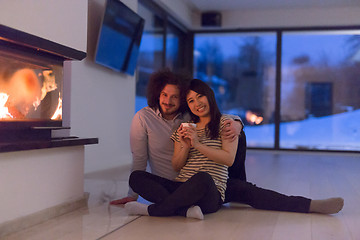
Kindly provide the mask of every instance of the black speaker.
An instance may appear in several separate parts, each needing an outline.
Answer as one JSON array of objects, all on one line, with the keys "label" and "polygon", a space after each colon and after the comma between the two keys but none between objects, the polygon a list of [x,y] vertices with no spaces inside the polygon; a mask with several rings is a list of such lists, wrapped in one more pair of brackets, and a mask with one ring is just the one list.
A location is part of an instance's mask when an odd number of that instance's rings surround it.
[{"label": "black speaker", "polygon": [[221,14],[218,12],[203,12],[201,16],[201,25],[204,26],[208,26],[217,27],[221,26]]}]

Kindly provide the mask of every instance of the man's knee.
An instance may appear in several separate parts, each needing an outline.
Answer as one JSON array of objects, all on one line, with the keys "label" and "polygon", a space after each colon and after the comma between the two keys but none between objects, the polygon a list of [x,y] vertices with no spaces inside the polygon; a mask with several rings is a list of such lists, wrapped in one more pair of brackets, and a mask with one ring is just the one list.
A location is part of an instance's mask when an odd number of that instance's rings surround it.
[{"label": "man's knee", "polygon": [[227,184],[227,186],[225,194],[225,202],[234,202],[247,203],[249,200],[253,198],[253,194],[256,192],[258,188],[254,184],[240,180],[236,179],[228,179]]},{"label": "man's knee", "polygon": [[134,190],[135,190],[138,183],[142,181],[139,181],[139,179],[143,178],[146,173],[146,172],[138,170],[133,171],[130,175],[129,180],[129,186]]}]

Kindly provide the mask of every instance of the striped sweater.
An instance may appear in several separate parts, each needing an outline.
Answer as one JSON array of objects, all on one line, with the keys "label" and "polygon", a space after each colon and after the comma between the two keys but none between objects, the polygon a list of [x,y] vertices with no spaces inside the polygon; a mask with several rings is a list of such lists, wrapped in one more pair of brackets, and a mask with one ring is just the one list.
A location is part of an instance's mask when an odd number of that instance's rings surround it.
[{"label": "striped sweater", "polygon": [[[189,152],[187,161],[184,167],[180,171],[179,175],[174,179],[177,181],[184,182],[197,173],[201,171],[209,173],[214,181],[217,188],[221,195],[223,202],[225,198],[225,193],[228,174],[228,166],[216,163],[213,160],[209,159],[197,150],[195,148],[191,147]],[[222,143],[220,133],[218,139],[211,139],[206,136],[206,129],[197,129],[197,132],[200,143],[204,144],[211,147],[218,149],[222,149]],[[220,132],[225,127],[224,122],[227,118],[222,115],[220,122]],[[179,142],[179,136],[176,130],[171,137],[172,140]]]}]

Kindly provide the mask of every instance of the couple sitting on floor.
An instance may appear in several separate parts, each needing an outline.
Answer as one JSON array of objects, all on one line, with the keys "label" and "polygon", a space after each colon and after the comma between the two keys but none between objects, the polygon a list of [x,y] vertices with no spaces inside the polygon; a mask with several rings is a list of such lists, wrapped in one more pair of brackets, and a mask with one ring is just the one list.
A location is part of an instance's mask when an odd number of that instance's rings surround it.
[{"label": "couple sitting on floor", "polygon": [[[214,93],[208,85],[202,81],[197,79],[189,80],[185,77],[174,73],[168,70],[163,70],[153,74],[150,79],[147,92],[148,106],[136,113],[133,119],[130,133],[131,149],[133,156],[133,166],[129,181],[130,188],[129,196],[118,200],[112,201],[111,204],[124,204],[128,214],[158,216],[172,216],[177,215],[200,219],[203,219],[203,214],[216,212],[224,202],[233,202],[244,203],[258,209],[299,212],[304,213],[314,212],[328,214],[336,213],[343,208],[343,198],[332,198],[320,200],[313,200],[299,196],[289,196],[270,190],[260,188],[246,181],[245,169],[246,141],[241,120],[237,116],[223,115],[219,111],[215,98]],[[154,204],[148,205],[136,202],[138,194]],[[152,173],[145,172],[148,163]],[[194,123],[185,125],[184,122]]]}]

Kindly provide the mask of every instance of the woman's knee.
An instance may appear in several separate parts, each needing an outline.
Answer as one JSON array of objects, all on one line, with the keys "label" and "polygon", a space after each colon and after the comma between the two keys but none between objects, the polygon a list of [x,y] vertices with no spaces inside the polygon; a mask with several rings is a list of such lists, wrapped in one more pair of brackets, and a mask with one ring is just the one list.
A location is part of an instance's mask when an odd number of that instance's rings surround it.
[{"label": "woman's knee", "polygon": [[205,172],[199,172],[194,175],[193,175],[191,179],[195,182],[199,184],[199,185],[208,186],[212,184],[214,184],[214,182],[210,174]]}]

